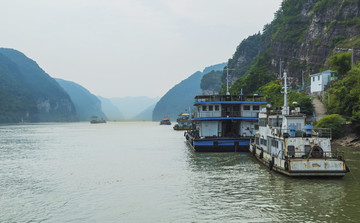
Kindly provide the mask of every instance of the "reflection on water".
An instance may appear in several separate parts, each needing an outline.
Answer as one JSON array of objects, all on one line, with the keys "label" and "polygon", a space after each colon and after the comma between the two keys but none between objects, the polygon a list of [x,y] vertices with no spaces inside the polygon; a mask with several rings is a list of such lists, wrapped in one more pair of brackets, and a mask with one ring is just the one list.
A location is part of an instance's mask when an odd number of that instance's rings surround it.
[{"label": "reflection on water", "polygon": [[357,222],[360,217],[358,209],[360,202],[360,149],[350,148],[340,148],[345,150],[348,164],[351,170],[344,178],[336,179],[290,178],[270,171],[262,165],[249,153],[195,153],[184,143],[183,132],[173,131],[171,126],[160,126],[156,123],[148,122],[110,123],[102,125],[92,125],[85,123],[22,125],[0,126],[0,222],[195,222]]}]

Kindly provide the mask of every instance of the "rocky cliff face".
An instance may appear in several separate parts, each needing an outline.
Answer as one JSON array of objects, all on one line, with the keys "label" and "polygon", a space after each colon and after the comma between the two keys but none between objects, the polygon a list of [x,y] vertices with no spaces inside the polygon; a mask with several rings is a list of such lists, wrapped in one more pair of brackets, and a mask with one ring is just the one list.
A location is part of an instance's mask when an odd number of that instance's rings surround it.
[{"label": "rocky cliff face", "polygon": [[[309,81],[309,75],[320,71],[329,67],[328,58],[338,52],[346,52],[353,49],[355,63],[360,57],[360,0],[284,0],[280,8],[275,14],[274,20],[270,23],[264,26],[263,33],[257,38],[251,37],[254,41],[250,41],[250,37],[242,42],[255,42],[259,38],[258,45],[250,44],[246,51],[239,51],[242,44],[240,44],[232,59],[229,60],[229,68],[234,69],[231,73],[230,82],[240,77],[248,78],[252,75],[260,75],[271,74],[273,78],[280,77],[280,67],[282,73],[286,71],[289,77],[289,81],[292,87],[300,87],[302,80],[302,73],[304,73],[304,79]],[[251,65],[247,66],[242,66],[242,61],[246,61],[243,52],[257,50],[257,56],[251,60]],[[239,92],[241,88],[250,84],[244,79],[238,79],[232,87],[233,92]],[[245,67],[247,71],[239,71],[239,67]],[[258,90],[251,88],[249,93]]]},{"label": "rocky cliff face", "polygon": [[299,1],[291,0],[285,0],[272,23],[265,29],[261,49],[260,55],[264,55],[268,53],[269,64],[268,68],[271,73],[278,74],[280,69],[280,57],[282,62],[282,68],[287,71],[290,77],[293,77],[293,85],[300,86],[302,71],[306,70],[308,74],[315,73],[323,69],[328,58],[336,52],[345,52],[351,50],[354,46],[354,56],[355,62],[360,56],[360,51],[356,49],[360,46],[360,26],[359,9],[360,1],[348,0],[339,1],[337,0],[303,0]]},{"label": "rocky cliff face", "polygon": [[[7,77],[7,82],[0,87],[5,95],[11,93],[13,102],[2,100],[1,106],[7,115],[0,120],[4,122],[11,122],[28,121],[32,122],[77,121],[76,113],[76,110],[69,96],[60,86],[57,82],[39,67],[37,63],[18,51],[12,49],[0,48],[1,59],[2,67],[7,69],[0,69],[0,77]],[[13,113],[20,113],[16,117],[10,118],[8,117]],[[15,88],[10,86],[17,86]]]}]

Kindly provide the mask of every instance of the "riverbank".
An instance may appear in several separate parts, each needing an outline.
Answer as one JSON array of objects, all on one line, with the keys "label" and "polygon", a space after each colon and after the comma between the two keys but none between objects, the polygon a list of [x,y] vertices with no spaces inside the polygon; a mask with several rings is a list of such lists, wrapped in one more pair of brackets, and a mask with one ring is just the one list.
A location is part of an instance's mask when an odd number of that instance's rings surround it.
[{"label": "riverbank", "polygon": [[352,133],[347,135],[346,136],[339,139],[333,140],[332,144],[336,146],[356,147],[360,147],[360,136],[355,134],[356,133]]}]

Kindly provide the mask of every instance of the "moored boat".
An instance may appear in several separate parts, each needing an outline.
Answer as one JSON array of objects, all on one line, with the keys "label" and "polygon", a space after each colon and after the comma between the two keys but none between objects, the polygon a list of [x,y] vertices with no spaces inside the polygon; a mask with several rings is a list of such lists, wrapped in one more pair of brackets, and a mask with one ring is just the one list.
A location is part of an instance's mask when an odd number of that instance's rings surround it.
[{"label": "moored boat", "polygon": [[284,106],[281,111],[272,111],[270,104],[259,113],[259,130],[255,135],[255,139],[250,146],[250,151],[257,159],[271,170],[290,176],[344,176],[349,170],[345,162],[343,154],[331,151],[331,129],[316,129],[311,125],[306,125],[306,116],[300,113],[300,108],[296,108],[294,111],[290,111],[287,101],[287,76],[284,72]]},{"label": "moored boat", "polygon": [[177,121],[177,125],[176,123],[173,128],[175,130],[191,130],[193,127],[193,122],[191,118],[189,113],[180,113],[178,117],[176,121]]},{"label": "moored boat", "polygon": [[258,127],[258,114],[262,105],[268,104],[257,100],[261,97],[257,95],[246,96],[242,94],[238,95],[233,95],[228,94],[224,95],[204,95],[196,96],[194,105],[198,108],[194,119],[195,129],[187,131],[184,135],[188,144],[197,152],[239,152],[241,151],[248,152],[249,148],[250,140],[254,135]]}]

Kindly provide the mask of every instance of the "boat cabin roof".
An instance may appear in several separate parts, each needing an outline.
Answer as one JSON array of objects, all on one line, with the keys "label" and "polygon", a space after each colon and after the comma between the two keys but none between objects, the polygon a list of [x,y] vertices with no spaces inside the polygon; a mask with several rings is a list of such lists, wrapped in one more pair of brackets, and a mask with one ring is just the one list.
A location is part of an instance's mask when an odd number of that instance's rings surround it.
[{"label": "boat cabin roof", "polygon": [[238,95],[201,95],[195,96],[195,103],[200,102],[211,102],[222,103],[226,102],[229,103],[229,102],[233,103],[235,102],[240,103],[244,103],[259,102],[266,104],[266,102],[262,102],[260,100],[260,98],[264,98],[264,96],[262,95],[255,94],[251,95],[247,95],[242,94]]}]

